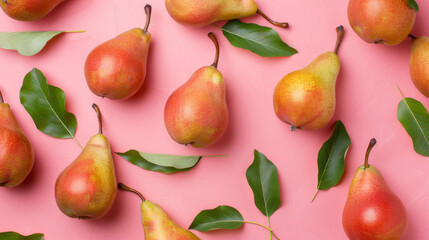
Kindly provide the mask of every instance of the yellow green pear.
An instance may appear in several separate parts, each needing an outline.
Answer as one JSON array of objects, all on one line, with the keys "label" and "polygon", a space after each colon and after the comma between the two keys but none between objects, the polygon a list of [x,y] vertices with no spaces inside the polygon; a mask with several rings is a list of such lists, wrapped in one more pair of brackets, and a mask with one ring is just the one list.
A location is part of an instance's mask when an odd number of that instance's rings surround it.
[{"label": "yellow green pear", "polygon": [[334,52],[327,52],[320,55],[307,66],[303,69],[292,72],[285,76],[278,84],[275,89],[273,99],[274,110],[278,118],[282,121],[291,125],[293,130],[299,129],[310,130],[314,130],[319,129],[327,125],[331,120],[334,114],[336,105],[336,82],[340,69],[340,61],[337,54],[340,43],[345,29],[341,26],[337,28],[337,40]]},{"label": "yellow green pear", "polygon": [[421,37],[415,38],[414,36],[410,35],[413,39],[411,42],[411,49],[410,66],[409,64],[411,78],[414,84],[420,92],[424,95],[429,98],[429,37]]},{"label": "yellow green pear", "polygon": [[142,202],[140,206],[141,207],[142,221],[144,230],[145,240],[199,240],[199,238],[191,232],[181,227],[174,222],[160,206],[155,203],[149,201],[144,198],[141,193],[121,183],[117,185],[120,190],[132,192],[136,194],[141,198]]}]

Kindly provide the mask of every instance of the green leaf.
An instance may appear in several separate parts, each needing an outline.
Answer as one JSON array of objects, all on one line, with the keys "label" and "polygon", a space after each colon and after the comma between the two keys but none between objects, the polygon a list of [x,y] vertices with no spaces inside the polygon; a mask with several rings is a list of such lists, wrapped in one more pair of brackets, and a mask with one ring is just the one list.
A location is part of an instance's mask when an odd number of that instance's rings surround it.
[{"label": "green leaf", "polygon": [[293,48],[284,43],[277,32],[271,28],[258,25],[253,23],[249,24],[244,23],[238,20],[232,20],[227,23],[221,28],[225,37],[226,37],[233,46],[249,50],[258,55],[265,57],[269,57],[290,56],[299,52]]},{"label": "green leaf", "polygon": [[42,234],[34,234],[27,236],[23,236],[17,233],[13,232],[3,232],[1,233],[0,234],[0,239],[3,240],[42,240],[44,239],[44,235]]},{"label": "green leaf", "polygon": [[218,229],[234,229],[238,228],[242,226],[244,222],[243,218],[239,211],[232,207],[223,205],[211,210],[205,210],[201,212],[197,215],[192,223],[188,229],[193,229],[204,232],[210,231]]},{"label": "green leaf", "polygon": [[160,172],[165,173],[171,173],[187,171],[193,168],[200,160],[203,156],[187,156],[179,155],[157,154],[141,152],[134,150],[130,150],[124,153],[115,153],[117,154],[133,164],[138,166],[147,170]]},{"label": "green leaf", "polygon": [[[22,55],[27,56],[31,56],[39,53],[52,38],[62,33],[65,33],[66,31],[51,31],[46,32],[38,31],[31,31],[27,32],[0,32],[0,48],[12,50],[16,50]],[[84,32],[82,31],[68,31],[66,32]]]},{"label": "green leaf", "polygon": [[429,156],[429,115],[427,109],[423,105],[423,104],[416,100],[411,98],[404,98],[399,104],[397,113],[397,117],[409,135],[412,139],[415,151],[420,154],[424,156]]},{"label": "green leaf", "polygon": [[341,121],[337,121],[334,131],[332,135],[323,145],[319,151],[318,156],[318,180],[317,191],[312,200],[313,201],[317,194],[318,190],[326,190],[338,184],[344,172],[345,161],[345,157],[349,148],[351,144],[350,138],[345,127]]},{"label": "green leaf", "polygon": [[254,200],[257,207],[265,216],[269,217],[279,208],[281,204],[279,192],[279,184],[277,170],[276,166],[269,160],[267,159],[265,155],[254,149],[254,161],[249,167],[246,172],[246,177],[249,184],[254,194]]},{"label": "green leaf", "polygon": [[409,5],[413,10],[414,8],[417,13],[419,11],[419,7],[416,1],[414,0],[407,0],[407,1]]},{"label": "green leaf", "polygon": [[20,98],[21,104],[25,107],[26,111],[30,114],[38,129],[48,135],[58,138],[74,138],[75,132],[76,132],[77,122],[75,116],[71,113],[67,112],[65,108],[65,96],[64,91],[54,86],[48,85],[47,81],[42,72],[35,68],[25,76],[20,92]]}]

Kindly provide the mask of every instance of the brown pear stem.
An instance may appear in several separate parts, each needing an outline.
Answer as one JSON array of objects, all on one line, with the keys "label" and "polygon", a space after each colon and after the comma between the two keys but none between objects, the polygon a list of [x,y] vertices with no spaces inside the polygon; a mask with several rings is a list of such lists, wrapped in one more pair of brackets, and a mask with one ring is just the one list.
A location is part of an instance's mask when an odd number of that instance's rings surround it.
[{"label": "brown pear stem", "polygon": [[336,28],[337,34],[337,39],[334,51],[337,55],[338,53],[338,51],[343,38],[344,32],[344,28],[342,25]]},{"label": "brown pear stem", "polygon": [[130,187],[129,187],[122,183],[120,183],[119,182],[118,187],[120,190],[132,192],[136,194],[140,197],[143,202],[146,201],[142,194],[136,190]]},{"label": "brown pear stem", "polygon": [[3,0],[4,3],[7,4],[8,4],[7,0]]},{"label": "brown pear stem", "polygon": [[414,35],[410,34],[407,36],[410,37],[412,39],[416,39],[416,37]]},{"label": "brown pear stem", "polygon": [[259,9],[258,8],[257,13],[266,19],[267,21],[276,26],[284,28],[288,28],[289,26],[290,25],[286,22],[279,22],[275,21],[270,18],[264,13]]},{"label": "brown pear stem", "polygon": [[4,103],[3,97],[1,91],[0,92],[0,103]]},{"label": "brown pear stem", "polygon": [[365,158],[364,169],[370,168],[368,167],[370,166],[368,162],[368,161],[370,153],[372,149],[375,145],[377,141],[375,140],[377,139],[373,138],[370,141],[370,142],[367,149]]},{"label": "brown pear stem", "polygon": [[147,32],[150,24],[151,16],[152,9],[151,5],[147,4],[146,3],[144,10],[145,8],[146,17],[147,15],[146,19],[146,23],[145,26],[143,30],[146,34]]},{"label": "brown pear stem", "polygon": [[215,60],[214,61],[212,65],[210,65],[216,68],[218,67],[218,66],[220,51],[220,49],[219,44],[216,37],[213,32],[210,32],[208,35],[208,36],[213,42],[215,46],[216,50]]},{"label": "brown pear stem", "polygon": [[95,111],[97,115],[99,126],[99,134],[102,134],[102,120],[101,113],[98,106],[94,103],[92,106],[92,107]]}]

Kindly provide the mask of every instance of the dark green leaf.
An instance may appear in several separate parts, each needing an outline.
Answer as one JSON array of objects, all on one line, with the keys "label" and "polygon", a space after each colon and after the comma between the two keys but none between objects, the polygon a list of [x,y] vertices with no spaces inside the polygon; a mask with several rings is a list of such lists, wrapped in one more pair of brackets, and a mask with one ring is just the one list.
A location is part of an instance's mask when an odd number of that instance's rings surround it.
[{"label": "dark green leaf", "polygon": [[407,0],[408,3],[411,8],[415,9],[416,12],[419,11],[419,7],[416,1],[414,0]]},{"label": "dark green leaf", "polygon": [[253,23],[249,24],[244,23],[238,20],[232,20],[225,24],[222,28],[223,34],[229,41],[233,46],[249,50],[258,55],[265,57],[269,57],[290,56],[299,53],[295,49],[290,47],[284,42],[282,40],[277,32],[271,28],[258,25]]},{"label": "dark green leaf", "polygon": [[211,210],[205,210],[201,212],[197,215],[192,223],[188,229],[193,229],[205,232],[214,230],[219,229],[234,229],[238,228],[242,226],[244,222],[243,218],[239,211],[232,207],[223,205]]},{"label": "dark green leaf", "polygon": [[160,172],[165,173],[172,173],[191,170],[198,162],[203,156],[192,156],[174,155],[160,154],[156,154],[141,152],[134,150],[130,150],[124,153],[117,153],[117,154],[133,164],[138,166],[147,170]]},{"label": "dark green leaf", "polygon": [[[319,151],[318,156],[318,181],[317,190],[326,190],[338,184],[344,172],[345,161],[345,157],[349,148],[351,144],[350,138],[345,127],[341,121],[337,121],[334,131],[332,135],[323,145]],[[313,200],[317,193],[317,191],[313,198]]]},{"label": "dark green leaf", "polygon": [[0,239],[3,240],[42,240],[44,239],[44,235],[42,234],[34,234],[27,236],[23,236],[17,233],[13,232],[3,232],[1,233],[0,234]]},{"label": "dark green leaf", "polygon": [[424,156],[429,156],[429,116],[428,112],[424,106],[418,101],[414,99],[410,98],[404,98],[399,104],[398,108],[397,117],[405,129],[412,139],[415,151],[420,154]]},{"label": "dark green leaf", "polygon": [[254,149],[254,161],[249,167],[246,172],[246,177],[249,184],[254,194],[254,200],[257,207],[265,216],[269,217],[279,208],[281,204],[279,192],[279,184],[277,170],[276,166],[261,153]]},{"label": "dark green leaf", "polygon": [[[0,48],[12,50],[17,50],[21,55],[28,56],[34,55],[40,52],[44,48],[48,41],[49,41],[54,37],[66,31],[50,31],[46,32],[36,31],[30,31],[28,32],[0,32]],[[75,32],[83,32],[81,31],[72,31]]]},{"label": "dark green leaf", "polygon": [[35,68],[25,76],[22,87],[20,91],[20,101],[32,118],[39,130],[51,136],[58,138],[74,138],[75,132],[76,132],[77,122],[75,116],[71,113],[67,112],[65,108],[65,95],[62,90],[54,86],[48,85],[47,81],[42,72]]}]

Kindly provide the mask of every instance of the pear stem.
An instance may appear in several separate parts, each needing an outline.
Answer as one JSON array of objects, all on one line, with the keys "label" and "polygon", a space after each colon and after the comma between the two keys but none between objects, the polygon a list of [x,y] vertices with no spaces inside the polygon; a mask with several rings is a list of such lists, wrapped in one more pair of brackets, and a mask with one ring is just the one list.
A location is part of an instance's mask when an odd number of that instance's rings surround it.
[{"label": "pear stem", "polygon": [[220,51],[220,49],[219,44],[216,37],[213,32],[210,32],[208,35],[208,36],[213,42],[215,46],[216,50],[215,60],[214,61],[212,65],[210,65],[216,68],[218,67],[218,66]]},{"label": "pear stem", "polygon": [[142,194],[136,190],[130,187],[129,187],[122,183],[120,183],[119,182],[118,187],[120,190],[132,192],[136,194],[140,197],[143,202],[146,201]]},{"label": "pear stem", "polygon": [[151,5],[147,4],[146,3],[144,10],[145,8],[146,17],[147,15],[145,26],[143,30],[146,34],[147,32],[150,24],[151,16],[152,9]]},{"label": "pear stem", "polygon": [[8,4],[7,0],[3,0],[4,3],[7,4]]},{"label": "pear stem", "polygon": [[286,22],[279,22],[275,21],[270,18],[264,13],[259,9],[258,8],[257,13],[260,15],[267,20],[267,21],[276,26],[284,28],[288,28],[289,26],[290,25]]},{"label": "pear stem", "polygon": [[0,92],[0,103],[4,103],[3,97],[1,91]]},{"label": "pear stem", "polygon": [[410,37],[412,39],[416,39],[416,37],[414,35],[410,34],[407,36]]},{"label": "pear stem", "polygon": [[375,145],[376,143],[376,139],[374,138],[373,137],[370,141],[370,142],[367,149],[365,158],[364,169],[370,168],[368,167],[370,166],[368,162],[369,155],[372,149]]},{"label": "pear stem", "polygon": [[274,233],[272,229],[271,228],[259,223],[255,222],[247,221],[243,221],[243,223],[245,223],[257,225],[262,227],[268,230],[276,239],[280,240]]},{"label": "pear stem", "polygon": [[334,53],[338,54],[338,51],[343,38],[344,32],[344,28],[342,25],[336,28],[337,34],[337,39],[334,51]]},{"label": "pear stem", "polygon": [[92,107],[95,111],[97,115],[99,126],[99,132],[97,133],[102,134],[102,119],[100,111],[98,106],[94,103],[92,106]]}]

